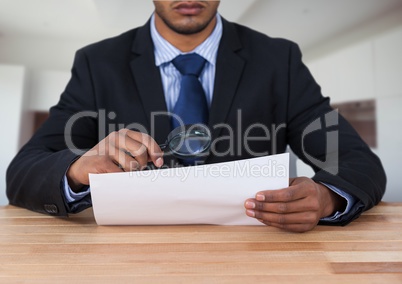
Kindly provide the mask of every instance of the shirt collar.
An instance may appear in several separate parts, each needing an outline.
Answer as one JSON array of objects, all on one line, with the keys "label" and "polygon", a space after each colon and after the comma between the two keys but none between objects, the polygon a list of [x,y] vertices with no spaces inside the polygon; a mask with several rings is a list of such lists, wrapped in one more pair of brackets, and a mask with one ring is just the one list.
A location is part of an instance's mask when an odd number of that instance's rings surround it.
[{"label": "shirt collar", "polygon": [[[155,63],[158,67],[163,64],[171,62],[174,58],[181,54],[187,54],[182,52],[171,44],[160,35],[156,28],[155,23],[155,15],[153,14],[151,18],[151,37],[154,44]],[[217,53],[221,37],[223,32],[223,28],[221,16],[217,13],[216,17],[217,19],[216,25],[213,31],[209,37],[192,51],[187,53],[196,53],[206,59],[210,64],[215,65],[216,63]]]}]

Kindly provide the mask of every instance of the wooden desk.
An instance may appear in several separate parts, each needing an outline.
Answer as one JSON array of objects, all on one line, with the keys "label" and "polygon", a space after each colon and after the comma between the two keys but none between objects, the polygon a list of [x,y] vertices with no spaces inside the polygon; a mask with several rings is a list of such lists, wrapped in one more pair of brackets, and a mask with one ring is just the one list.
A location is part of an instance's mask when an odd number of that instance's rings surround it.
[{"label": "wooden desk", "polygon": [[26,282],[111,283],[245,283],[385,283],[402,283],[402,203],[384,203],[365,214],[346,227],[332,227],[320,226],[311,232],[302,234],[287,233],[274,228],[266,227],[175,226],[103,227],[95,225],[91,209],[68,219],[54,218],[11,206],[0,207],[0,283]]}]

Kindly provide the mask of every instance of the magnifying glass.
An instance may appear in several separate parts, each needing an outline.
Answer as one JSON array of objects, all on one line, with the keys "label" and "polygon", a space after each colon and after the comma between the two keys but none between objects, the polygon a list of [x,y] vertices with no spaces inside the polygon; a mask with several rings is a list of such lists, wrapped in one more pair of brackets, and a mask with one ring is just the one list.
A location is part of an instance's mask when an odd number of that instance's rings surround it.
[{"label": "magnifying glass", "polygon": [[188,125],[180,126],[170,132],[165,143],[160,145],[160,149],[169,151],[178,158],[184,159],[200,157],[201,156],[208,151],[211,145],[211,135],[210,131],[208,127],[202,124],[192,124]]}]

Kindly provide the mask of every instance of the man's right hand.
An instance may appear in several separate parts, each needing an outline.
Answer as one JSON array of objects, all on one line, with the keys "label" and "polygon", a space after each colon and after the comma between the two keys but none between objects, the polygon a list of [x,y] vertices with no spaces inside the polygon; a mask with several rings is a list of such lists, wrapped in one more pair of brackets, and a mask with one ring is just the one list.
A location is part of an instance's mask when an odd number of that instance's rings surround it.
[{"label": "man's right hand", "polygon": [[71,165],[66,174],[71,189],[76,192],[86,185],[89,185],[89,173],[97,174],[100,173],[107,173],[135,171],[144,169],[148,162],[152,162],[156,167],[160,167],[164,164],[163,157],[163,152],[153,138],[149,135],[125,129],[122,130],[110,133],[106,138],[101,141],[94,147],[78,159]]}]

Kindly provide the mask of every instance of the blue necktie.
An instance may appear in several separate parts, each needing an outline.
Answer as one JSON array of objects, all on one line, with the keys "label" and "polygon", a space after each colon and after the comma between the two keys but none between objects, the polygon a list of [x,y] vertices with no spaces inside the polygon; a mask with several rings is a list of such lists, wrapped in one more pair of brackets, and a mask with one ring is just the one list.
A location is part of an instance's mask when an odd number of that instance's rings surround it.
[{"label": "blue necktie", "polygon": [[[208,124],[208,106],[205,93],[200,81],[199,78],[206,62],[204,58],[197,54],[191,53],[192,54],[180,55],[171,61],[173,64],[182,75],[179,96],[173,110],[173,113],[180,117],[182,121],[181,123],[172,116],[172,125],[173,129],[179,126],[193,124]],[[203,160],[200,158],[187,158],[180,161],[185,165],[193,165]],[[192,141],[191,146],[197,149],[197,141]]]},{"label": "blue necktie", "polygon": [[[175,106],[174,105],[173,113],[179,116],[185,125],[198,123],[207,124],[208,120],[208,107],[205,93],[199,79],[199,77],[204,67],[206,60],[198,54],[192,53],[191,54],[181,55],[172,60],[173,64],[182,75],[179,96]],[[173,117],[172,122],[173,129],[181,125],[175,118]]]}]

